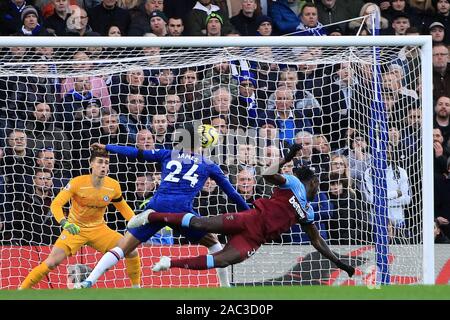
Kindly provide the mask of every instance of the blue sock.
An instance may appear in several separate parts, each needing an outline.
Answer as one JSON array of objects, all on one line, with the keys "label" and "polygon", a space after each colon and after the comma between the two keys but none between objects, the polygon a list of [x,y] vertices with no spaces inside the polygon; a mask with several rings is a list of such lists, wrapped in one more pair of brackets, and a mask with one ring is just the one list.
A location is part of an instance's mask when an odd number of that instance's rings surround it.
[{"label": "blue sock", "polygon": [[214,256],[212,255],[206,255],[207,263],[207,268],[209,269],[214,268]]},{"label": "blue sock", "polygon": [[183,227],[187,227],[185,228],[189,227],[190,222],[193,217],[195,217],[195,215],[191,213],[188,213],[184,215],[182,219],[181,226]]}]

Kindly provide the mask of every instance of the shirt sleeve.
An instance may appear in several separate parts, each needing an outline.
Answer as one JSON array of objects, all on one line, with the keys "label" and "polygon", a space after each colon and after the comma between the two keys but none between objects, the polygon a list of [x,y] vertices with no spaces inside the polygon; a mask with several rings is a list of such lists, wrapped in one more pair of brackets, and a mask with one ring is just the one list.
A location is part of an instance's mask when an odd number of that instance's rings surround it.
[{"label": "shirt sleeve", "polygon": [[72,179],[58,194],[54,199],[51,204],[50,209],[57,222],[60,223],[62,219],[66,219],[63,211],[63,206],[68,203],[71,198],[74,194],[73,190],[75,187]]},{"label": "shirt sleeve", "polygon": [[142,162],[148,161],[149,162],[161,162],[164,157],[171,153],[172,150],[157,149],[153,150],[141,150],[133,147],[114,145],[110,145],[106,145],[106,150],[109,152],[115,153],[132,159],[136,159]]},{"label": "shirt sleeve", "polygon": [[125,200],[122,195],[122,191],[119,183],[117,181],[116,183],[115,189],[116,191],[116,195],[111,201],[114,206],[121,214],[128,222],[134,215],[134,213],[130,206],[129,206]]}]

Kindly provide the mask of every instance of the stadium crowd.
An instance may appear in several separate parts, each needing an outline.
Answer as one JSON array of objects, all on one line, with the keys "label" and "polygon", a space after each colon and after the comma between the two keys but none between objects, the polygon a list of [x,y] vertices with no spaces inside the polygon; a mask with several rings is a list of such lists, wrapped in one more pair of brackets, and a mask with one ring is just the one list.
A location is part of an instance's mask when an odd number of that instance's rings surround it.
[{"label": "stadium crowd", "polygon": [[[357,72],[351,72],[350,63],[288,65],[247,60],[229,61],[189,68],[155,68],[165,56],[176,55],[175,48],[141,48],[140,54],[149,56],[148,66],[106,76],[88,75],[97,65],[88,62],[117,53],[105,48],[81,48],[63,53],[76,63],[77,72],[87,71],[85,76],[67,77],[38,77],[39,72],[57,72],[57,65],[49,63],[30,66],[30,76],[0,76],[0,239],[3,244],[52,244],[61,231],[48,209],[55,194],[73,177],[88,173],[89,146],[93,143],[130,145],[145,150],[174,147],[174,131],[186,122],[199,121],[212,124],[220,133],[219,145],[209,155],[217,161],[249,205],[259,197],[270,196],[273,189],[259,178],[261,171],[283,155],[286,149],[295,142],[304,145],[298,160],[308,164],[320,175],[321,190],[313,205],[320,234],[332,244],[358,244],[371,241],[374,189],[370,171],[371,153],[369,144],[371,72],[359,66]],[[450,77],[449,55],[450,35],[450,4],[448,0],[393,0],[376,2],[329,0],[310,2],[291,0],[266,1],[250,0],[213,1],[204,0],[5,0],[0,5],[0,36],[273,36],[291,34],[295,36],[325,36],[372,35],[371,19],[354,19],[381,10],[381,34],[401,36],[408,35],[431,34],[433,39],[433,88],[434,120],[433,139],[434,151],[436,242],[449,242],[450,196]],[[422,187],[418,170],[421,166],[421,85],[416,51],[400,50],[382,70],[382,98],[387,111],[389,137],[386,174],[390,239],[392,243],[416,243],[421,241],[420,191]],[[128,202],[138,213],[162,180],[156,165],[134,162],[111,154],[111,176],[120,181]],[[214,181],[208,181],[195,204],[202,216],[237,211],[219,191]],[[53,48],[2,48],[0,62],[26,62],[29,56],[48,62],[60,59]],[[307,237],[297,226],[280,238],[279,242],[307,243]],[[319,60],[321,49],[312,48],[299,52],[299,60]],[[125,230],[125,221],[118,221],[115,213],[109,213],[107,219],[114,229]],[[289,174],[293,163],[282,168]],[[267,56],[271,48],[260,48]],[[236,136],[245,138],[236,143]]]}]

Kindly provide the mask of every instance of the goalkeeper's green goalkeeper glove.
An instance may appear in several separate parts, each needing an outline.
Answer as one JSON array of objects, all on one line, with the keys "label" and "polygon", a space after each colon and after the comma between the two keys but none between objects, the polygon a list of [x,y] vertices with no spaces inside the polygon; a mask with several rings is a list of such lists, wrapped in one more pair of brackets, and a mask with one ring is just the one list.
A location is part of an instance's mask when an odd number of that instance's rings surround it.
[{"label": "goalkeeper's green goalkeeper glove", "polygon": [[65,219],[61,221],[61,224],[63,229],[68,231],[70,234],[75,235],[79,234],[80,232],[80,228],[78,225],[69,222]]}]

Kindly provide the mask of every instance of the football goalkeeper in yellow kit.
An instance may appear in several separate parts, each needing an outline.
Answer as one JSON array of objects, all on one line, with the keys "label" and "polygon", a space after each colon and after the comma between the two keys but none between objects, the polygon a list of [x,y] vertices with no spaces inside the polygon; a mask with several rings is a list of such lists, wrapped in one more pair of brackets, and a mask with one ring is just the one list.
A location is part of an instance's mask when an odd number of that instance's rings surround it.
[{"label": "football goalkeeper in yellow kit", "polygon": [[[36,284],[51,271],[57,267],[65,258],[74,254],[85,244],[103,253],[117,246],[122,241],[123,237],[120,233],[109,228],[105,223],[104,216],[107,207],[111,202],[127,221],[135,214],[122,197],[122,193],[119,183],[115,180],[107,176],[109,171],[109,156],[107,152],[102,150],[92,152],[90,159],[91,174],[77,177],[71,180],[54,199],[50,208],[52,213],[63,229],[62,233],[55,243],[50,254],[46,260],[32,270],[18,289],[27,289]],[[126,256],[126,270],[133,287],[140,287],[140,261],[138,253],[135,249]],[[63,206],[71,200],[71,205],[67,219],[64,215]]]}]

